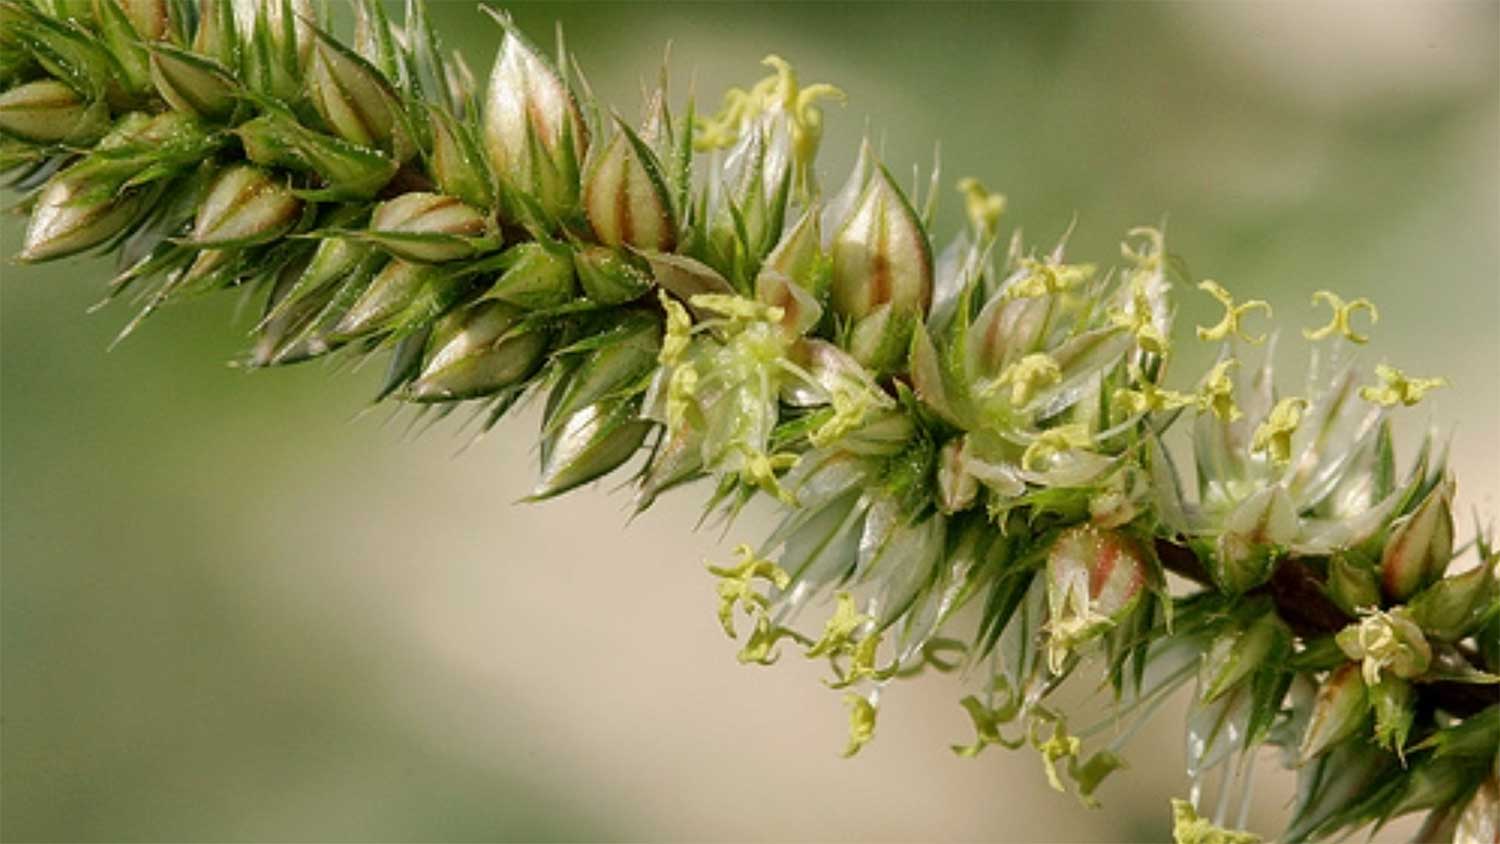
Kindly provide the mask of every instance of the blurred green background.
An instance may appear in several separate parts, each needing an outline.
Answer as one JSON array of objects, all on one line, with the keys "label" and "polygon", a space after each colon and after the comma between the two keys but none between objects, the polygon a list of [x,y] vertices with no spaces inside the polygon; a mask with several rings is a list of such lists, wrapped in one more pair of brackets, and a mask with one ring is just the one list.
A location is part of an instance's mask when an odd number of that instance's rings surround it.
[{"label": "blurred green background", "polygon": [[[360,416],[378,373],[317,366],[251,375],[227,367],[250,325],[231,294],[164,312],[111,354],[104,351],[128,311],[83,312],[101,295],[108,266],[89,260],[0,270],[0,610],[3,614],[3,837],[8,840],[1164,840],[1168,796],[1185,793],[1180,705],[1133,744],[1132,769],[1105,784],[1098,812],[1050,791],[1032,752],[955,759],[947,747],[971,735],[954,680],[909,681],[885,696],[877,740],[853,761],[840,760],[846,713],[809,663],[742,669],[717,628],[704,560],[761,531],[764,515],[751,515],[725,537],[692,530],[701,493],[681,492],[626,528],[626,496],[595,488],[546,505],[515,505],[532,480],[534,415],[523,415],[459,454],[468,436],[450,425],[413,438],[383,410]],[[653,77],[668,40],[678,95],[693,81],[702,105],[761,75],[760,58],[772,50],[795,62],[805,81],[836,81],[850,101],[828,112],[823,181],[840,183],[866,125],[895,171],[929,163],[940,139],[946,183],[971,173],[1010,196],[1009,222],[1050,243],[1078,216],[1072,256],[1109,263],[1125,228],[1168,218],[1169,248],[1241,294],[1271,299],[1288,327],[1287,359],[1298,366],[1310,292],[1321,287],[1375,298],[1385,317],[1367,355],[1454,383],[1406,418],[1408,435],[1432,421],[1451,433],[1463,512],[1497,513],[1500,320],[1500,5],[1387,3],[1114,3],[1007,5],[512,5],[519,23],[542,40],[560,20],[601,98],[635,114],[640,79]],[[484,73],[498,33],[469,3],[434,3],[438,29]],[[1290,784],[1269,775],[1257,792],[1253,827],[1278,830]],[[1178,334],[1216,313],[1207,298],[1185,291]],[[5,254],[18,250],[22,224],[0,223]],[[960,208],[945,186],[943,229],[955,227]]]}]

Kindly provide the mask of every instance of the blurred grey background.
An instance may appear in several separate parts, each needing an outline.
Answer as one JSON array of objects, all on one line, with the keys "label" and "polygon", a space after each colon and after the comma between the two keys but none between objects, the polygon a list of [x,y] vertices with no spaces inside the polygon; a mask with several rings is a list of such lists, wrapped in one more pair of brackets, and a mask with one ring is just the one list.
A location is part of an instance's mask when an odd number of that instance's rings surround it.
[{"label": "blurred grey background", "polygon": [[[533,415],[516,418],[470,449],[452,424],[411,439],[381,411],[358,418],[378,374],[310,367],[249,375],[227,367],[250,325],[230,294],[162,313],[113,353],[104,352],[128,311],[83,312],[100,297],[109,267],[93,260],[0,270],[0,612],[3,616],[3,837],[8,840],[840,840],[1161,841],[1168,836],[1167,797],[1185,793],[1180,705],[1133,744],[1132,768],[1105,784],[1097,812],[1048,789],[1035,753],[994,751],[963,761],[947,749],[971,735],[949,678],[901,683],[884,698],[877,739],[856,760],[840,760],[847,715],[812,663],[742,668],[714,622],[712,584],[701,565],[763,529],[765,514],[751,514],[726,536],[692,531],[702,491],[675,494],[626,528],[626,496],[594,488],[545,505],[515,505],[534,475]],[[839,183],[866,124],[897,172],[928,163],[940,138],[946,183],[971,173],[1010,197],[1008,222],[1049,243],[1078,215],[1072,256],[1110,262],[1127,227],[1168,219],[1169,248],[1242,295],[1270,298],[1288,327],[1322,321],[1306,304],[1318,287],[1373,297],[1385,315],[1368,355],[1454,384],[1405,417],[1409,436],[1432,421],[1451,433],[1463,511],[1498,512],[1500,234],[1500,7],[1493,3],[1156,3],[1000,5],[513,5],[511,11],[541,41],[560,20],[601,98],[634,114],[640,78],[653,78],[668,40],[679,95],[693,78],[702,107],[762,74],[759,59],[773,50],[794,62],[806,81],[836,81],[850,101],[828,111],[823,180]],[[498,33],[468,2],[434,3],[438,30],[484,72]],[[1290,781],[1268,775],[1257,792],[1253,828],[1278,830]],[[1185,290],[1178,335],[1216,314],[1207,298]],[[0,223],[5,254],[18,250],[21,223]],[[957,226],[960,204],[944,193],[943,229]]]}]

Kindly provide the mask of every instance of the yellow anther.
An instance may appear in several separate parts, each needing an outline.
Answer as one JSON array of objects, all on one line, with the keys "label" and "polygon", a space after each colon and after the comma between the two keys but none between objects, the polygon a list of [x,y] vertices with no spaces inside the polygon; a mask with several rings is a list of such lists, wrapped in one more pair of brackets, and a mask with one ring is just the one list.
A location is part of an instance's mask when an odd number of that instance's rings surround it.
[{"label": "yellow anther", "polygon": [[1228,372],[1240,363],[1237,359],[1230,358],[1218,362],[1205,376],[1196,395],[1201,409],[1214,413],[1222,421],[1231,423],[1242,417],[1242,413],[1233,401],[1234,383]]},{"label": "yellow anther", "polygon": [[1066,265],[1023,258],[1022,265],[1027,271],[1027,275],[1007,287],[1004,296],[1008,298],[1033,298],[1064,292],[1092,278],[1096,269],[1093,264]]},{"label": "yellow anther", "polygon": [[877,712],[875,705],[866,697],[858,694],[850,693],[845,695],[844,702],[851,707],[850,716],[850,726],[848,743],[842,755],[850,758],[874,737]]},{"label": "yellow anther", "polygon": [[1067,733],[1066,728],[1061,720],[1056,720],[1052,734],[1048,739],[1042,740],[1035,729],[1039,722],[1033,722],[1031,733],[1031,743],[1041,754],[1049,783],[1056,791],[1065,791],[1064,785],[1057,769],[1057,762],[1070,758],[1076,758],[1081,748],[1080,739]]},{"label": "yellow anther", "polygon": [[760,615],[768,605],[768,598],[758,591],[754,580],[759,579],[779,589],[784,589],[790,582],[790,575],[771,561],[757,558],[749,545],[739,545],[734,553],[741,558],[737,565],[724,567],[708,566],[709,572],[720,578],[717,589],[720,600],[718,619],[729,638],[737,637],[733,622],[733,610],[738,604],[750,615]]},{"label": "yellow anther", "polygon": [[670,431],[675,432],[687,429],[694,420],[692,418],[696,409],[696,393],[700,375],[692,364],[685,364],[676,367],[669,378],[666,405],[667,424]]},{"label": "yellow anther", "polygon": [[1170,348],[1170,340],[1153,319],[1153,310],[1147,285],[1150,280],[1149,274],[1137,272],[1131,278],[1131,303],[1129,308],[1112,307],[1107,315],[1112,323],[1129,331],[1135,336],[1138,345],[1144,351],[1165,356]]},{"label": "yellow anther", "polygon": [[1301,423],[1303,414],[1308,405],[1307,400],[1297,397],[1290,397],[1277,402],[1265,419],[1256,428],[1252,436],[1251,451],[1259,453],[1266,453],[1275,464],[1285,464],[1291,459],[1291,438]]},{"label": "yellow anther", "polygon": [[723,108],[717,114],[701,119],[696,129],[694,143],[699,151],[726,148],[733,145],[747,126],[768,111],[783,111],[790,121],[793,153],[801,178],[805,179],[820,142],[822,133],[822,113],[816,102],[827,99],[843,102],[844,92],[828,83],[820,83],[800,88],[794,68],[779,56],[771,54],[761,62],[774,72],[757,83],[748,91],[734,87],[725,93]]},{"label": "yellow anther", "polygon": [[809,658],[842,653],[849,649],[856,633],[874,619],[858,610],[852,596],[847,592],[839,592],[836,597],[835,611],[826,623],[822,636],[805,653]]},{"label": "yellow anther", "polygon": [[1383,383],[1379,386],[1368,386],[1360,388],[1359,394],[1362,399],[1384,407],[1391,407],[1399,404],[1410,406],[1417,404],[1432,390],[1449,386],[1447,378],[1411,378],[1394,367],[1384,364],[1376,366],[1376,374]]},{"label": "yellow anther", "polygon": [[1252,337],[1244,333],[1240,326],[1241,319],[1250,311],[1258,309],[1263,310],[1268,319],[1272,314],[1271,306],[1263,300],[1251,300],[1237,305],[1231,294],[1219,284],[1211,280],[1204,280],[1198,285],[1199,289],[1208,293],[1224,306],[1225,313],[1220,322],[1210,328],[1197,327],[1197,335],[1201,341],[1219,341],[1234,335],[1255,346],[1265,341],[1265,335]]},{"label": "yellow anther", "polygon": [[798,456],[788,453],[767,454],[747,448],[739,474],[742,481],[748,484],[759,488],[786,504],[795,505],[797,500],[780,485],[776,472],[789,469],[797,463]]},{"label": "yellow anther", "polygon": [[731,294],[698,294],[691,297],[690,303],[699,310],[715,312],[731,320],[743,322],[761,321],[771,323],[780,323],[785,315],[783,308],[765,304],[749,298]]},{"label": "yellow anther", "polygon": [[1039,389],[1058,383],[1062,376],[1060,365],[1051,357],[1044,353],[1032,353],[1006,367],[1000,374],[995,383],[996,387],[1009,385],[1011,389],[1011,404],[1017,407],[1021,407],[1029,403]]},{"label": "yellow anther", "polygon": [[863,423],[869,411],[878,405],[879,399],[866,388],[840,381],[829,390],[830,402],[834,414],[809,435],[809,441],[817,448],[836,441],[857,428]]},{"label": "yellow anther", "polygon": [[964,196],[966,213],[971,224],[978,233],[985,235],[993,235],[998,227],[998,223],[1006,207],[1006,198],[1003,194],[989,192],[977,179],[966,177],[959,180],[957,184],[958,191]]},{"label": "yellow anther", "polygon": [[692,319],[682,304],[663,291],[659,291],[659,298],[666,315],[666,324],[663,342],[658,356],[659,362],[665,365],[672,365],[678,362],[685,353],[691,341]]},{"label": "yellow anther", "polygon": [[1132,246],[1128,240],[1120,243],[1122,256],[1136,265],[1138,269],[1149,271],[1160,270],[1164,255],[1164,234],[1154,227],[1137,227],[1127,232],[1127,237],[1139,237],[1145,240],[1145,246],[1138,250]]},{"label": "yellow anther", "polygon": [[1336,333],[1353,343],[1362,344],[1368,342],[1369,337],[1354,330],[1352,326],[1352,315],[1361,309],[1367,312],[1372,325],[1378,322],[1379,316],[1378,309],[1369,299],[1361,297],[1346,303],[1339,295],[1327,290],[1319,290],[1313,294],[1312,302],[1315,306],[1320,302],[1326,302],[1332,310],[1330,321],[1325,325],[1316,329],[1304,329],[1303,334],[1307,339],[1316,341],[1324,339]]},{"label": "yellow anther", "polygon": [[742,649],[737,655],[738,662],[745,664],[771,665],[777,661],[779,654],[775,647],[782,638],[790,638],[798,642],[802,638],[794,631],[788,628],[773,624],[762,609],[757,614],[754,626]]},{"label": "yellow anther", "polygon": [[1094,444],[1086,425],[1079,423],[1071,423],[1044,430],[1023,452],[1021,463],[1024,467],[1032,471],[1045,471],[1047,464],[1055,457],[1066,452],[1079,449],[1086,449]]},{"label": "yellow anther", "polygon": [[1117,389],[1112,397],[1113,405],[1117,411],[1123,411],[1124,415],[1136,415],[1159,411],[1169,411],[1199,404],[1200,400],[1198,396],[1163,388],[1147,379],[1137,366],[1130,366],[1131,379],[1138,385],[1137,389],[1123,388]]}]

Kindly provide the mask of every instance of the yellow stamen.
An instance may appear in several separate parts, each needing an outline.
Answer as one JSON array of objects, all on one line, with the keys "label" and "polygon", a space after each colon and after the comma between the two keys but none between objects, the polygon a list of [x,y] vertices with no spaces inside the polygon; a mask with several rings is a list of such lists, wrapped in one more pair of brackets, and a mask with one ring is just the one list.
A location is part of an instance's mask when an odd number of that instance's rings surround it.
[{"label": "yellow stamen", "polygon": [[1039,389],[1058,383],[1062,376],[1060,365],[1051,357],[1044,353],[1032,353],[1006,367],[997,378],[995,387],[1011,385],[1011,404],[1021,408],[1030,402]]},{"label": "yellow stamen", "polygon": [[1378,322],[1379,316],[1378,310],[1372,301],[1363,297],[1347,302],[1333,292],[1326,290],[1320,290],[1314,293],[1312,301],[1314,305],[1321,301],[1327,303],[1332,311],[1330,321],[1325,325],[1316,329],[1304,329],[1303,334],[1307,339],[1315,341],[1322,340],[1336,333],[1353,343],[1362,344],[1368,342],[1369,337],[1354,330],[1352,326],[1352,315],[1361,309],[1367,312],[1372,325]]},{"label": "yellow stamen", "polygon": [[1432,390],[1449,386],[1447,378],[1412,378],[1395,368],[1385,364],[1381,364],[1376,367],[1376,374],[1383,383],[1379,386],[1368,386],[1360,388],[1359,393],[1360,397],[1372,403],[1385,407],[1391,407],[1397,404],[1412,406],[1418,403]]},{"label": "yellow stamen", "polygon": [[1243,333],[1240,324],[1241,319],[1252,310],[1263,310],[1268,320],[1272,314],[1271,306],[1263,300],[1250,300],[1242,304],[1237,304],[1230,293],[1215,281],[1205,280],[1198,285],[1199,289],[1208,293],[1223,305],[1225,313],[1220,322],[1210,328],[1197,327],[1197,335],[1201,341],[1219,341],[1234,335],[1253,345],[1259,345],[1265,341],[1265,335],[1253,337]]},{"label": "yellow stamen", "polygon": [[1291,458],[1291,439],[1301,422],[1303,414],[1308,405],[1307,400],[1296,397],[1279,400],[1265,419],[1253,432],[1251,448],[1253,452],[1266,453],[1276,464],[1286,464]]},{"label": "yellow stamen", "polygon": [[968,218],[975,231],[984,235],[993,235],[998,227],[998,223],[1006,207],[1006,199],[1004,195],[990,192],[976,179],[968,177],[958,180],[957,189],[965,198],[965,207]]}]

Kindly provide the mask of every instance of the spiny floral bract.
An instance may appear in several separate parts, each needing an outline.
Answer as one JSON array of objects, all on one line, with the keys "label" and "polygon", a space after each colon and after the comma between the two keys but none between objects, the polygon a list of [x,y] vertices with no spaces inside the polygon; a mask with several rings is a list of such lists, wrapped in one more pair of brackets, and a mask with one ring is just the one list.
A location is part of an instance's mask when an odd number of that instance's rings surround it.
[{"label": "spiny floral bract", "polygon": [[[1175,806],[1178,841],[1251,841],[1222,827],[1242,812],[1256,749],[1270,744],[1298,774],[1297,797],[1283,841],[1313,840],[1428,809],[1424,838],[1496,839],[1500,557],[1489,534],[1455,546],[1452,477],[1429,441],[1404,471],[1394,452],[1390,415],[1446,382],[1355,362],[1378,312],[1371,301],[1318,291],[1328,322],[1303,328],[1314,362],[1296,393],[1272,377],[1267,303],[1239,300],[1217,281],[1182,279],[1157,227],[1129,231],[1114,269],[999,236],[1005,201],[971,178],[958,182],[969,223],[940,250],[929,230],[938,189],[904,189],[866,143],[843,187],[824,190],[815,167],[825,101],[843,100],[837,87],[803,84],[785,59],[767,57],[770,74],[708,115],[672,114],[664,75],[638,127],[596,104],[569,54],[547,55],[501,14],[488,84],[439,43],[417,0],[394,22],[375,0],[356,0],[352,39],[342,41],[306,0],[2,0],[0,13],[0,164],[31,218],[19,259],[34,263],[94,249],[117,256],[110,296],[134,296],[141,314],[213,289],[247,288],[265,302],[244,364],[265,368],[330,355],[390,354],[379,397],[445,413],[467,401],[489,428],[523,397],[545,393],[537,499],[554,496],[632,464],[640,509],[673,487],[707,479],[711,508],[731,516],[762,491],[783,511],[773,535],[710,572],[718,578],[719,618],[746,662],[767,664],[794,650],[825,661],[852,715],[847,755],[874,738],[880,696],[900,677],[961,669],[977,688],[962,701],[976,735],[953,750],[967,757],[994,745],[1036,748],[1050,782],[1091,803],[1137,729],[1177,687],[1194,686],[1186,734],[1192,801]],[[1223,317],[1195,335],[1221,348],[1208,372],[1170,378],[1174,278],[1218,300]],[[1115,711],[1079,729],[1052,698],[1085,663],[1102,666]]]}]

